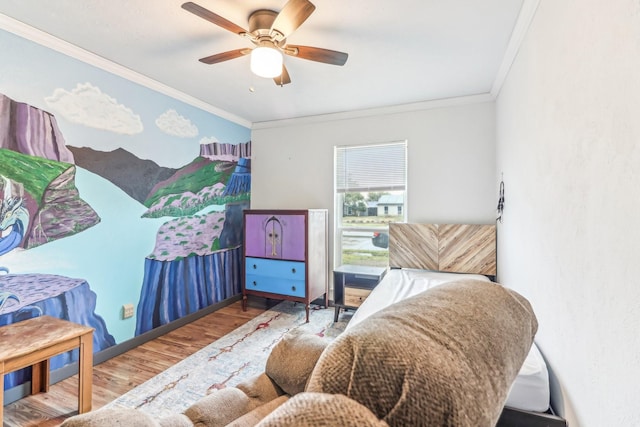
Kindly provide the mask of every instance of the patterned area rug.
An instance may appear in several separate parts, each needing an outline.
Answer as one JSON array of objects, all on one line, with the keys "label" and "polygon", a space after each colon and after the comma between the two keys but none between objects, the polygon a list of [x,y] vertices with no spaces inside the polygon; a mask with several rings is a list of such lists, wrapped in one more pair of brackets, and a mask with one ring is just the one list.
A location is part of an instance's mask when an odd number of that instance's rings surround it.
[{"label": "patterned area rug", "polygon": [[305,323],[306,317],[304,305],[284,301],[182,361],[118,398],[106,406],[113,407],[138,408],[158,418],[182,412],[199,399],[219,389],[235,385],[244,380],[258,375],[264,371],[268,355],[277,342],[289,331],[296,329],[319,335],[332,340],[344,330],[352,312],[342,313],[339,322],[333,323],[334,308],[326,309],[312,306],[309,323]]}]

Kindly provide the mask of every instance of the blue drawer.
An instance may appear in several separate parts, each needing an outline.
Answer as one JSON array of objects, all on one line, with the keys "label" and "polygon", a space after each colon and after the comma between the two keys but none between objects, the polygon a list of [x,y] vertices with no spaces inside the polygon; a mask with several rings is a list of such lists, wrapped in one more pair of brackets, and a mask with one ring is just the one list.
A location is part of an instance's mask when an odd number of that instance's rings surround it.
[{"label": "blue drawer", "polygon": [[305,284],[304,280],[291,280],[273,277],[248,274],[246,276],[245,287],[247,290],[251,290],[283,295],[305,298]]},{"label": "blue drawer", "polygon": [[248,274],[281,278],[289,280],[305,280],[305,263],[301,262],[267,259],[247,257],[245,261],[245,273]]},{"label": "blue drawer", "polygon": [[306,267],[303,262],[267,259],[247,257],[245,260],[245,289],[297,297],[305,298],[305,275]]}]

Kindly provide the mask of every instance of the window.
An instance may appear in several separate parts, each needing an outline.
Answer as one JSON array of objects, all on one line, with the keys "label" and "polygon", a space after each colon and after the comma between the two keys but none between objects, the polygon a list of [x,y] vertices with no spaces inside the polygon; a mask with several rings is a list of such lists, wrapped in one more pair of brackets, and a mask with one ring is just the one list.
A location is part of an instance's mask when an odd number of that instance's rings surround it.
[{"label": "window", "polygon": [[357,265],[388,266],[388,223],[393,222],[406,222],[406,207],[407,145],[406,141],[381,144],[350,146],[335,147],[335,222],[334,265],[352,264]]}]

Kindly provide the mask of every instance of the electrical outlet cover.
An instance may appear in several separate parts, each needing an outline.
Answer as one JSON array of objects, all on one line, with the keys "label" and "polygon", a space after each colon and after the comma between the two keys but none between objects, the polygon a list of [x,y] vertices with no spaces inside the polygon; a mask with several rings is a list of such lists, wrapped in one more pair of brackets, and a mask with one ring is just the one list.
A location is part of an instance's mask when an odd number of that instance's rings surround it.
[{"label": "electrical outlet cover", "polygon": [[134,313],[134,309],[133,304],[124,304],[123,307],[123,318],[128,318],[133,317]]}]

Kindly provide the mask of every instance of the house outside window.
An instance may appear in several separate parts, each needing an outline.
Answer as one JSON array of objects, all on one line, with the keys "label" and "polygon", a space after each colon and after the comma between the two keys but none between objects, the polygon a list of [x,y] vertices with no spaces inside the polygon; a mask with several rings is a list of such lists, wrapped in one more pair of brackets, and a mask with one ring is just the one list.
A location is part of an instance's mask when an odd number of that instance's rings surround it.
[{"label": "house outside window", "polygon": [[335,178],[334,187],[335,203],[334,266],[349,264],[355,265],[388,266],[388,223],[393,222],[406,222],[407,142],[401,141],[379,144],[335,147]]},{"label": "house outside window", "polygon": [[402,216],[402,207],[404,203],[404,194],[383,194],[378,200],[378,215]]}]

